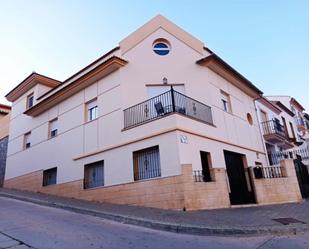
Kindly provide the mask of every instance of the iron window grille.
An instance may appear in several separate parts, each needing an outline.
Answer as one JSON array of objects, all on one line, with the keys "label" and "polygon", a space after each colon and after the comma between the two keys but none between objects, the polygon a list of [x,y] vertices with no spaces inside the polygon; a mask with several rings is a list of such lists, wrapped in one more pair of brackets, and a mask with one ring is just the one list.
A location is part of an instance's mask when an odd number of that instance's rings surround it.
[{"label": "iron window grille", "polygon": [[84,189],[94,188],[97,187],[104,186],[104,161],[100,161],[85,165],[84,172]]},{"label": "iron window grille", "polygon": [[134,175],[134,180],[136,181],[140,180],[153,178],[160,177],[161,175],[160,159],[159,152],[159,146],[156,146],[149,148],[138,151],[133,152]]}]

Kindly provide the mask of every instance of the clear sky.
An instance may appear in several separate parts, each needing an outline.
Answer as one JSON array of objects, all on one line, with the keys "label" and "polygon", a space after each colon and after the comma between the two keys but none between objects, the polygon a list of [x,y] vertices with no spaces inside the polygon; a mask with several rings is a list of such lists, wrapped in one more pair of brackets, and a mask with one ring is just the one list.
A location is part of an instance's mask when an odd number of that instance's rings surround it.
[{"label": "clear sky", "polygon": [[61,80],[65,79],[109,50],[118,45],[118,42],[156,15],[160,13],[204,42],[206,46],[216,53],[233,67],[259,87],[267,95],[292,95],[297,99],[309,110],[309,0],[277,0],[244,1],[220,0],[207,1],[187,0],[156,0],[140,1],[132,0],[124,1],[116,0],[104,1],[86,0],[82,1],[74,0],[0,0],[0,103],[7,103],[3,96],[33,71]]}]

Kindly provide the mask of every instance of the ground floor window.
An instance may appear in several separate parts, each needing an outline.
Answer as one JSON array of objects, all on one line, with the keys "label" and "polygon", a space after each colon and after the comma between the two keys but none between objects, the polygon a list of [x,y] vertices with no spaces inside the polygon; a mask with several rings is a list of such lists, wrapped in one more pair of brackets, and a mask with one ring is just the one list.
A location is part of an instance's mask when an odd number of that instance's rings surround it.
[{"label": "ground floor window", "polygon": [[99,161],[89,164],[85,165],[84,172],[84,187],[85,189],[92,188],[100,186],[104,186],[104,161]]},{"label": "ground floor window", "polygon": [[46,170],[43,171],[43,186],[46,186],[56,184],[57,176],[57,167],[56,167],[54,168],[53,168]]},{"label": "ground floor window", "polygon": [[159,146],[155,146],[153,147],[133,152],[134,175],[134,181],[145,179],[148,179],[158,177],[162,176],[161,175],[160,161],[159,154]]}]

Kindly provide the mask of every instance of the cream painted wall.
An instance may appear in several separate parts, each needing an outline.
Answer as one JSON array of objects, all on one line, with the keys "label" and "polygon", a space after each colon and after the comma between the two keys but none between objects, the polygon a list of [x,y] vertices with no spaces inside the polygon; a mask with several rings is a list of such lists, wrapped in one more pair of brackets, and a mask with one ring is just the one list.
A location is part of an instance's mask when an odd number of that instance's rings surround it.
[{"label": "cream painted wall", "polygon": [[[253,99],[212,71],[195,63],[199,59],[209,54],[200,54],[163,29],[159,29],[129,51],[121,56],[130,62],[122,68],[88,87],[38,116],[33,118],[23,115],[27,93],[13,103],[9,148],[6,176],[7,179],[38,170],[58,167],[57,183],[61,183],[76,180],[83,178],[83,164],[101,160],[105,160],[105,184],[110,185],[133,181],[133,170],[132,155],[133,151],[159,144],[162,176],[168,176],[180,174],[180,164],[184,163],[193,164],[193,168],[200,168],[199,150],[203,150],[212,152],[213,167],[225,167],[223,155],[223,149],[229,150],[245,154],[250,165],[259,160],[263,161],[264,148],[259,131],[259,123],[257,118]],[[163,76],[167,78],[170,83],[184,83],[186,95],[196,99],[212,107],[214,126],[205,124],[179,115],[172,115],[123,132],[124,124],[123,110],[148,98],[146,84],[161,84]],[[172,50],[168,56],[159,56],[153,53],[152,48],[153,41],[162,37],[170,41]],[[85,103],[97,97],[99,116],[97,120],[85,123]],[[207,139],[190,135],[188,145],[179,144],[179,132],[173,131],[177,128],[188,130],[213,139]],[[232,107],[232,113],[223,112],[221,105],[220,90],[227,92],[230,96]],[[58,116],[58,136],[48,140],[48,122]],[[23,135],[31,130],[31,148],[23,150]],[[96,154],[75,161],[74,158],[97,151]],[[249,125],[246,116],[249,112],[253,118],[253,125]],[[46,89],[37,86],[35,94],[42,94]],[[128,143],[124,145],[108,151],[110,147]],[[261,159],[258,159],[255,151],[259,151]],[[158,136],[161,131],[172,131]],[[142,141],[132,143],[138,139]],[[142,139],[148,136],[152,138]],[[235,145],[248,148],[241,148]]]}]

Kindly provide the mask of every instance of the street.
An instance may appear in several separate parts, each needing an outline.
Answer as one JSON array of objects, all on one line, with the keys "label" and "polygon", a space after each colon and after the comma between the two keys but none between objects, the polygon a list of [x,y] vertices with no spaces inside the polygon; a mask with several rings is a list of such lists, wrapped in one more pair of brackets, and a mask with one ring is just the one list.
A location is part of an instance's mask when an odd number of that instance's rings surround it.
[{"label": "street", "polygon": [[87,215],[79,214],[59,209],[48,207],[1,197],[0,200],[0,248],[42,248],[63,249],[72,248],[76,249],[95,248],[113,249],[126,248],[146,248],[150,249],[155,248],[166,249],[164,248],[190,249],[209,248],[213,249],[222,248],[259,248],[263,249],[270,248],[309,248],[309,234],[304,234],[293,236],[283,236],[277,237],[273,236],[253,237],[213,237],[186,235],[160,231],[118,223]]}]

